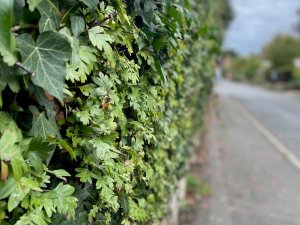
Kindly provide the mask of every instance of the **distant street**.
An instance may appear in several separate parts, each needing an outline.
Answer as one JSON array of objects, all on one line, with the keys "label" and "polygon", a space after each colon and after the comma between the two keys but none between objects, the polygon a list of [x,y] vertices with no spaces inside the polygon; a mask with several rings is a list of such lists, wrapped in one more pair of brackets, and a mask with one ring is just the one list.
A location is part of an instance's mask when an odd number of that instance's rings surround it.
[{"label": "distant street", "polygon": [[193,225],[300,225],[300,96],[293,93],[282,93],[270,91],[247,85],[225,81],[217,84],[214,92],[218,95],[216,105],[212,113],[208,136],[209,154],[209,163],[206,169],[213,193],[205,202],[206,207],[199,209],[199,216]]}]

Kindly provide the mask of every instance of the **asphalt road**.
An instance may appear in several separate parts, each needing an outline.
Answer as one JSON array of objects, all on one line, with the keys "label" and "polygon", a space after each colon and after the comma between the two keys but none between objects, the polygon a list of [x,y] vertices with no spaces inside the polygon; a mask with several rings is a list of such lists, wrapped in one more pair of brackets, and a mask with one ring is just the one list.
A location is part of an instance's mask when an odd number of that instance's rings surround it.
[{"label": "asphalt road", "polygon": [[[296,94],[274,92],[251,86],[224,81],[217,84],[214,90],[218,96],[216,105],[211,119],[208,137],[209,153],[209,163],[206,168],[211,187],[213,191],[210,197],[206,199],[205,207],[199,209],[198,217],[194,224],[195,225],[300,225],[300,170],[297,166],[300,161],[300,97]],[[285,155],[286,152],[291,154],[294,158],[290,158]]]},{"label": "asphalt road", "polygon": [[241,104],[269,130],[299,158],[300,158],[300,94],[288,93],[271,91],[248,85],[235,83],[224,81],[216,85],[216,91],[219,95],[234,98]]}]

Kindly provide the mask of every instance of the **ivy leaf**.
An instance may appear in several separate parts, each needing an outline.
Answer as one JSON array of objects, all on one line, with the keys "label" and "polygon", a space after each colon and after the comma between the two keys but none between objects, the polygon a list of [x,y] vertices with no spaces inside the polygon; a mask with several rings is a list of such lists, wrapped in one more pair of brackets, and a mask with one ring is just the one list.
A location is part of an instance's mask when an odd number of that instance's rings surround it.
[{"label": "ivy leaf", "polygon": [[174,20],[181,26],[179,27],[183,27],[184,26],[183,21],[182,15],[176,8],[172,6],[173,7],[168,7],[168,9],[167,10],[169,15],[174,18]]},{"label": "ivy leaf", "polygon": [[81,81],[83,84],[87,79],[87,75],[89,75],[92,71],[97,61],[95,54],[98,50],[94,48],[89,46],[82,45],[81,46],[78,38],[74,36],[72,36],[71,30],[65,27],[59,31],[66,37],[70,44],[72,49],[72,53],[71,62],[70,64],[67,64],[67,80],[71,80],[74,84],[75,81]]},{"label": "ivy leaf", "polygon": [[73,81],[71,82],[80,81],[84,83],[87,79],[87,75],[89,75],[92,71],[97,61],[95,54],[97,50],[91,47],[81,45],[79,49],[78,56],[79,63],[68,65],[67,70],[67,79]]},{"label": "ivy leaf", "polygon": [[14,66],[15,67],[11,67],[4,63],[0,63],[0,91],[4,90],[4,88],[8,85],[11,90],[15,93],[19,92],[20,88],[19,79],[20,78],[22,74],[18,68]]},{"label": "ivy leaf", "polygon": [[127,219],[123,219],[125,220],[122,220],[121,224],[124,225],[131,225],[130,221]]},{"label": "ivy leaf", "polygon": [[92,9],[95,9],[97,6],[99,2],[98,0],[81,0],[85,5]]},{"label": "ivy leaf", "polygon": [[89,112],[88,110],[85,110],[81,111],[75,112],[75,114],[84,125],[88,125],[89,124],[90,116]]},{"label": "ivy leaf", "polygon": [[160,50],[164,47],[166,43],[166,39],[165,35],[159,35],[155,37],[152,44],[153,46],[155,51],[159,51]]},{"label": "ivy leaf", "polygon": [[86,211],[81,211],[78,209],[76,209],[76,212],[75,219],[69,219],[64,216],[60,214],[55,214],[51,222],[51,225],[85,225],[87,224],[88,216]]},{"label": "ivy leaf", "polygon": [[14,192],[12,192],[8,200],[8,211],[11,212],[14,208],[18,206],[18,205],[26,196],[29,192],[31,190],[41,191],[40,189],[37,181],[26,177],[22,177],[18,183],[16,184],[16,188]]},{"label": "ivy leaf", "polygon": [[63,92],[64,82],[66,75],[66,69],[65,62],[68,61],[71,55],[71,48],[69,44],[63,36],[56,32],[49,31],[41,33],[38,38],[36,44],[29,34],[23,34],[19,36],[18,40],[18,44],[24,65],[33,73],[31,78],[34,84],[41,87],[48,93],[56,97],[62,104],[63,100]]},{"label": "ivy leaf", "polygon": [[166,76],[167,76],[165,71],[162,67],[159,60],[157,60],[159,59],[155,60],[155,67],[160,76],[162,82],[166,84],[167,82]]},{"label": "ivy leaf", "polygon": [[71,23],[71,27],[72,31],[75,36],[79,36],[85,29],[85,22],[83,17],[75,15],[71,15],[70,18]]},{"label": "ivy leaf", "polygon": [[134,3],[135,8],[138,13],[143,19],[144,23],[149,26],[150,26],[154,23],[151,22],[154,20],[154,11],[156,8],[156,6],[155,1],[151,0],[135,0]]},{"label": "ivy leaf", "polygon": [[78,58],[80,43],[78,38],[72,35],[71,30],[69,28],[65,27],[58,31],[65,36],[65,37],[69,42],[72,50],[72,54],[70,62],[72,64],[78,64],[78,63],[80,60]]},{"label": "ivy leaf", "polygon": [[69,185],[63,185],[63,183],[59,183],[57,187],[53,190],[45,194],[45,197],[51,199],[53,199],[54,204],[56,207],[58,212],[62,214],[68,214],[69,212],[74,219],[75,215],[75,209],[77,206],[77,202],[78,200],[74,197],[70,196],[74,193],[75,188]]},{"label": "ivy leaf", "polygon": [[29,161],[36,172],[37,171],[39,173],[43,173],[44,171],[43,163],[42,160],[36,152],[30,152],[28,153],[28,157],[27,161]]},{"label": "ivy leaf", "polygon": [[80,181],[84,183],[87,182],[89,182],[91,185],[92,183],[92,178],[97,178],[97,176],[92,172],[86,168],[76,168],[75,171],[79,173],[75,175],[77,176],[76,177],[80,178]]},{"label": "ivy leaf", "polygon": [[16,180],[13,178],[11,177],[9,178],[5,181],[0,181],[0,200],[6,198],[12,193],[16,190],[17,186],[16,188]]},{"label": "ivy leaf", "polygon": [[[118,154],[112,151],[111,152],[112,147],[106,143],[98,139],[94,139],[96,140],[91,140],[89,141],[93,146],[95,150],[95,154],[98,159],[103,160],[109,159],[112,158],[117,158],[118,156]],[[116,150],[115,150],[116,152],[118,151]]]},{"label": "ivy leaf", "polygon": [[59,18],[58,9],[55,8],[54,4],[50,4],[49,2],[51,1],[47,0],[49,1],[43,1],[38,4],[37,8],[41,15],[41,17],[39,21],[39,29],[40,33],[47,31],[56,31],[59,27]]},{"label": "ivy leaf", "polygon": [[0,43],[0,52],[3,57],[4,62],[12,66],[16,61],[16,59],[14,53],[14,47],[15,49],[14,42],[14,38],[12,34],[11,33],[11,29],[13,22],[13,5],[14,1],[10,0],[3,0],[1,1],[0,14]]},{"label": "ivy leaf", "polygon": [[42,3],[42,0],[27,0],[27,3],[28,1],[30,11],[34,11],[34,10],[38,5],[41,1]]},{"label": "ivy leaf", "polygon": [[51,144],[47,142],[44,141],[42,137],[35,137],[33,138],[32,138],[29,144],[28,151],[29,152],[31,152],[37,155],[37,158],[39,158],[42,160],[46,160],[49,156],[50,152],[52,152],[55,150],[56,146],[55,144]]},{"label": "ivy leaf", "polygon": [[115,65],[115,60],[113,55],[113,51],[109,43],[112,43],[113,41],[113,40],[110,35],[104,33],[104,29],[103,28],[99,26],[96,26],[92,28],[88,31],[90,42],[101,51],[103,50],[106,56],[112,65],[113,68]]},{"label": "ivy leaf", "polygon": [[61,137],[56,124],[54,120],[52,121],[47,119],[44,112],[40,113],[36,107],[32,106],[29,107],[29,108],[33,115],[33,118],[32,127],[28,134],[31,136],[38,137],[48,138],[50,136],[54,136],[58,138],[60,138]]},{"label": "ivy leaf", "polygon": [[20,147],[16,145],[16,143],[18,140],[19,133],[20,131],[15,129],[11,129],[11,128],[4,131],[0,139],[0,147],[1,145],[0,152],[0,158],[1,160],[10,161],[15,158],[21,158],[21,151]]},{"label": "ivy leaf", "polygon": [[49,223],[49,219],[46,215],[45,212],[40,209],[34,209],[36,210],[29,211],[20,217],[20,219],[14,224],[17,225],[30,225],[35,224],[44,225],[48,225]]},{"label": "ivy leaf", "polygon": [[66,183],[67,181],[68,180],[64,177],[68,177],[71,176],[68,172],[62,169],[54,170],[49,170],[47,169],[46,171],[51,174],[52,174],[58,178],[64,180]]},{"label": "ivy leaf", "polygon": [[41,88],[37,86],[35,86],[34,89],[35,96],[39,104],[45,107],[45,110],[48,117],[49,118],[53,119],[55,117],[56,113],[56,111],[54,109],[54,102],[49,100],[46,96],[44,90]]},{"label": "ivy leaf", "polygon": [[72,160],[76,158],[75,154],[72,148],[65,140],[61,139],[59,141],[58,139],[58,144],[61,149],[63,149],[68,152]]}]

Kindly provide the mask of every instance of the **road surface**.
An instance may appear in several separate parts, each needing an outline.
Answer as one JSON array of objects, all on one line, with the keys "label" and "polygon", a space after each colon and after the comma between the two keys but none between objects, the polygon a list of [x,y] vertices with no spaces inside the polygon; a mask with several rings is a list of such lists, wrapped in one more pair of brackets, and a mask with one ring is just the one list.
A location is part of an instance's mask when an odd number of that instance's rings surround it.
[{"label": "road surface", "polygon": [[207,200],[207,207],[200,209],[194,225],[300,225],[300,97],[296,94],[275,92],[252,86],[224,81],[217,84],[214,91],[218,95],[216,107],[211,120],[208,138],[210,160],[207,169],[213,192]]}]

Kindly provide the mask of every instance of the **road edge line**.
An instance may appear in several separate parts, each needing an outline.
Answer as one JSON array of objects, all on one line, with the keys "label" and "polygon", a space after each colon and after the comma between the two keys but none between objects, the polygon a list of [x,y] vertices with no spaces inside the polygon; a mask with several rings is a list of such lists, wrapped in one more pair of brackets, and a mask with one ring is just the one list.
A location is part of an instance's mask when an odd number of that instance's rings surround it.
[{"label": "road edge line", "polygon": [[280,140],[253,115],[243,106],[238,102],[230,97],[230,100],[238,111],[267,139],[277,150],[278,151],[294,166],[299,170],[300,170],[300,161],[291,150],[283,144]]}]

